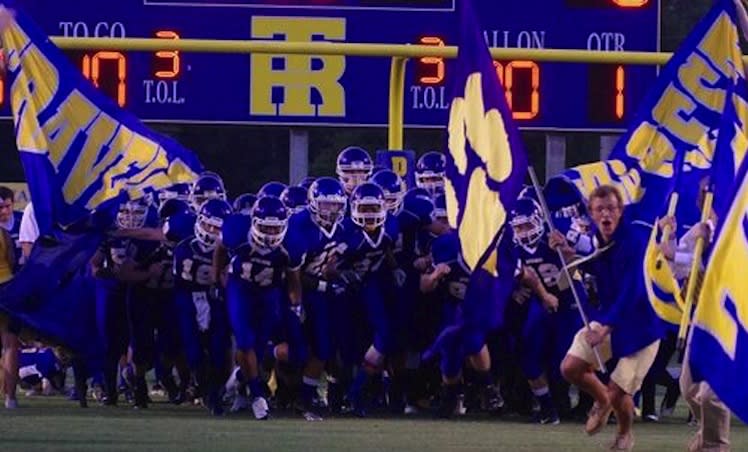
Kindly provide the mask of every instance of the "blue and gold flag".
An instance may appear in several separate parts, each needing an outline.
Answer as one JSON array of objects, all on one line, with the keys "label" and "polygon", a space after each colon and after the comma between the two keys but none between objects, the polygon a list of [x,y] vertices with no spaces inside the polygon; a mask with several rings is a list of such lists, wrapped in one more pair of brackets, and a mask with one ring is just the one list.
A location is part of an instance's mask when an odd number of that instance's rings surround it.
[{"label": "blue and gold flag", "polygon": [[[454,92],[450,112],[448,130],[447,178],[445,188],[449,223],[458,233],[463,259],[472,272],[464,308],[465,320],[490,329],[501,323],[503,314],[502,305],[511,290],[515,268],[503,244],[508,214],[521,190],[527,171],[527,157],[495,70],[480,27],[476,21],[471,2],[466,0],[461,3],[461,39],[456,67]],[[471,307],[472,300],[495,305]]]},{"label": "blue and gold flag", "polygon": [[[689,350],[689,363],[695,381],[706,380],[721,400],[727,404],[734,413],[748,423],[748,387],[745,383],[745,378],[748,373],[748,288],[743,270],[748,264],[748,160],[744,159],[729,195],[723,197],[725,202],[715,202],[718,226],[705,268],[703,283],[693,319]],[[743,131],[747,123],[742,123]],[[741,149],[746,148],[744,141]],[[742,108],[747,108],[744,101]]]},{"label": "blue and gold flag", "polygon": [[54,224],[69,225],[83,218],[92,210],[115,204],[127,198],[139,198],[151,190],[157,190],[174,184],[193,180],[202,168],[196,157],[177,143],[152,131],[97,90],[67,60],[60,50],[20,11],[2,33],[2,42],[5,53],[16,139],[34,205],[35,213],[42,234],[50,233]]}]

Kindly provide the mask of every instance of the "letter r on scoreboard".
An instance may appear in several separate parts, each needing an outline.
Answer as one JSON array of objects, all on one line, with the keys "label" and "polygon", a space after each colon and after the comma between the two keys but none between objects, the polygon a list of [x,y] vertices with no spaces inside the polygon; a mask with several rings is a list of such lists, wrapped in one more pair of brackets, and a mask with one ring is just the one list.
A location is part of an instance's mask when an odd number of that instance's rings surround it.
[{"label": "letter r on scoreboard", "polygon": [[[262,116],[333,117],[345,117],[345,90],[340,81],[345,71],[346,61],[344,56],[286,55],[252,54],[250,68],[250,114]],[[346,33],[346,18],[278,17],[257,16],[252,18],[252,39],[281,40],[299,42],[311,42],[320,40],[333,41],[344,41]]]}]

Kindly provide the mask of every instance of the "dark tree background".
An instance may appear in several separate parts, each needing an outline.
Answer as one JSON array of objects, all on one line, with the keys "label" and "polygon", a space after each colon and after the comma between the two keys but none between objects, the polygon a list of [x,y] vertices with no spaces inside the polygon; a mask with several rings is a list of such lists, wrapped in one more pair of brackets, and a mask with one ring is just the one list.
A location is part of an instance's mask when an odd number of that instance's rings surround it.
[{"label": "dark tree background", "polygon": [[[154,128],[175,138],[187,147],[195,151],[207,168],[222,174],[232,195],[248,191],[255,191],[267,180],[287,181],[289,164],[288,159],[289,131],[286,127],[224,126],[192,125],[186,126],[150,124]],[[378,149],[385,149],[387,145],[387,133],[385,129],[369,128],[311,128],[309,132],[309,169],[311,175],[331,175],[334,171],[334,163],[337,152],[347,145],[357,144],[373,152]],[[673,51],[712,4],[712,0],[662,0],[662,51]],[[24,177],[15,146],[12,122],[3,120],[0,124],[0,181],[22,181]],[[597,160],[599,147],[599,136],[595,134],[567,134],[567,165],[574,165]],[[405,148],[421,153],[430,150],[443,148],[445,137],[443,130],[410,129],[405,131]],[[531,160],[539,170],[541,178],[544,172],[545,146],[544,133],[526,131],[523,135]]]}]

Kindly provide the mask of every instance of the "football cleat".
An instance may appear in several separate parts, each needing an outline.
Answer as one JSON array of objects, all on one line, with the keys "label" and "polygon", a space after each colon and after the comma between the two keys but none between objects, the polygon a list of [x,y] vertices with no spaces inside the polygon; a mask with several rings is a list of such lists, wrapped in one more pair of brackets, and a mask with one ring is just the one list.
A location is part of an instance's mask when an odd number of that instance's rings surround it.
[{"label": "football cleat", "polygon": [[267,401],[264,397],[255,397],[252,402],[251,407],[256,420],[267,420],[269,417],[269,407]]}]

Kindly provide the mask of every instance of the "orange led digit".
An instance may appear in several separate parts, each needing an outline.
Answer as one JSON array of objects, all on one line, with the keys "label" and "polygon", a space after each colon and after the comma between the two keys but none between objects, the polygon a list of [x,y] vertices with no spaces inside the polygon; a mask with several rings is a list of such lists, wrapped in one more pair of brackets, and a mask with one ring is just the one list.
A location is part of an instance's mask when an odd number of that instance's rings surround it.
[{"label": "orange led digit", "polygon": [[117,94],[117,102],[120,107],[124,106],[126,102],[126,58],[121,52],[101,51],[95,54],[91,61],[90,69],[91,67],[91,79],[93,83],[97,88],[99,87],[100,67],[102,60],[109,60],[117,62],[118,83]]},{"label": "orange led digit", "polygon": [[[508,64],[505,71],[505,88],[507,92],[507,101],[510,108],[513,112],[513,118],[516,119],[526,120],[534,118],[538,115],[539,109],[539,96],[540,74],[538,65],[534,62],[521,60],[522,61],[513,61]],[[525,70],[529,70],[531,81],[530,107],[529,111],[514,111],[513,106],[513,89],[515,76],[514,69]]]},{"label": "orange led digit", "polygon": [[86,53],[83,57],[82,62],[82,69],[83,75],[86,79],[91,80],[91,57],[87,54]]},{"label": "orange led digit", "polygon": [[614,4],[615,4],[622,7],[629,8],[641,7],[646,5],[650,1],[648,0],[612,0]]},{"label": "orange led digit", "polygon": [[617,119],[623,119],[625,111],[624,101],[625,89],[625,74],[623,66],[618,66],[616,72],[616,91],[615,112]]},{"label": "orange led digit", "polygon": [[504,85],[504,69],[502,64],[494,60],[493,64],[495,68],[496,73],[499,79],[499,81],[502,86]]},{"label": "orange led digit", "polygon": [[[175,51],[160,51],[156,52],[156,57],[160,59],[171,60],[171,70],[162,70],[156,71],[155,76],[161,79],[169,79],[176,78],[179,74],[181,70],[181,67],[179,51],[173,50]],[[158,38],[179,40],[180,36],[176,32],[168,30],[157,31],[156,35]]]},{"label": "orange led digit", "polygon": [[[435,75],[425,75],[420,77],[419,82],[426,85],[438,85],[444,80],[445,72],[445,64],[442,57],[422,57],[419,61],[425,65],[435,66]],[[440,37],[425,36],[420,38],[419,43],[426,45],[434,45],[442,47],[444,46],[444,42]]]}]

